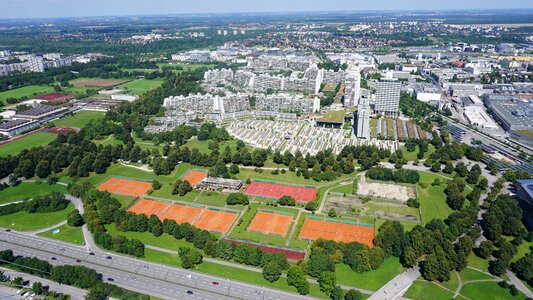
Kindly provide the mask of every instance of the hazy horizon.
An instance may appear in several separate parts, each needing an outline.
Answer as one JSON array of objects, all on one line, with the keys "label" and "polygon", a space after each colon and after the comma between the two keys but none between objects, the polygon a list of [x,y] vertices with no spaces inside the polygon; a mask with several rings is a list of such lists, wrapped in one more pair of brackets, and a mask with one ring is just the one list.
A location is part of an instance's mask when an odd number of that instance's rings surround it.
[{"label": "hazy horizon", "polygon": [[331,0],[326,2],[313,0],[294,0],[288,3],[284,0],[271,0],[267,2],[259,2],[240,0],[217,1],[213,0],[186,1],[180,0],[158,0],[157,2],[148,0],[94,0],[90,1],[80,0],[6,0],[10,2],[2,4],[3,9],[0,13],[0,19],[26,18],[94,17],[105,16],[156,15],[226,13],[269,13],[326,12],[345,11],[349,12],[364,11],[389,11],[400,10],[404,11],[425,10],[468,10],[477,9],[481,10],[502,9],[528,9],[533,8],[533,1],[527,2],[515,0],[510,0],[503,2],[498,0],[474,1],[455,0],[443,1],[429,0],[425,1],[415,0],[396,1],[386,0]]}]

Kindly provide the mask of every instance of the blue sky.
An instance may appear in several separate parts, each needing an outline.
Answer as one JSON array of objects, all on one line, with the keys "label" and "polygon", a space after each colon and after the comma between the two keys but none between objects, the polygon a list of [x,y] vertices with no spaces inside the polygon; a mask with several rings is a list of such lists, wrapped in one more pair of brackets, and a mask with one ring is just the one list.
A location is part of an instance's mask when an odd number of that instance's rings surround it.
[{"label": "blue sky", "polygon": [[432,9],[466,9],[505,8],[533,8],[533,0],[266,0],[133,0],[0,0],[0,18],[24,18],[47,17],[130,15],[149,14],[213,13],[234,12],[281,12],[285,11],[364,10]]}]

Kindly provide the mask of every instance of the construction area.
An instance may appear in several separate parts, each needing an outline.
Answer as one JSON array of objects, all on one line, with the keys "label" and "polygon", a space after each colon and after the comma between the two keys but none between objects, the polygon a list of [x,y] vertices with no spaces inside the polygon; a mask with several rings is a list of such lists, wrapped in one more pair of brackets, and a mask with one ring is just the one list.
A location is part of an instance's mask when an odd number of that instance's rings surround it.
[{"label": "construction area", "polygon": [[405,202],[411,198],[417,198],[416,187],[409,185],[403,185],[388,183],[375,182],[371,182],[367,181],[365,174],[359,176],[357,190],[357,194],[361,196],[366,196],[383,199],[394,200]]}]

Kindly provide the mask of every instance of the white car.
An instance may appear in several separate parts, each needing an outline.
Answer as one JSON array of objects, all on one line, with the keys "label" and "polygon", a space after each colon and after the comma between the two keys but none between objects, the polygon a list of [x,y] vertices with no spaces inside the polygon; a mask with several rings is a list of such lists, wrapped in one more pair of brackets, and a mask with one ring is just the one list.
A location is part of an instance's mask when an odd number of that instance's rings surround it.
[{"label": "white car", "polygon": [[16,293],[17,295],[21,294],[22,290],[18,290]]},{"label": "white car", "polygon": [[188,274],[190,275],[186,275],[186,276],[188,279],[192,279],[192,275]]}]

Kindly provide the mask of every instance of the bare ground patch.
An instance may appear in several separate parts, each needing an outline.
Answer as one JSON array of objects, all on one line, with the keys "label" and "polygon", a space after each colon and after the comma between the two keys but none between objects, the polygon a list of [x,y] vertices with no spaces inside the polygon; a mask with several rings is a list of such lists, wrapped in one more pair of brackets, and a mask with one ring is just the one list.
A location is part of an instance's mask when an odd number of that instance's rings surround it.
[{"label": "bare ground patch", "polygon": [[363,196],[367,196],[386,199],[398,200],[404,202],[411,198],[416,198],[416,188],[412,186],[407,186],[388,183],[368,182],[366,181],[366,177],[363,173],[359,178],[357,190],[357,194]]}]

